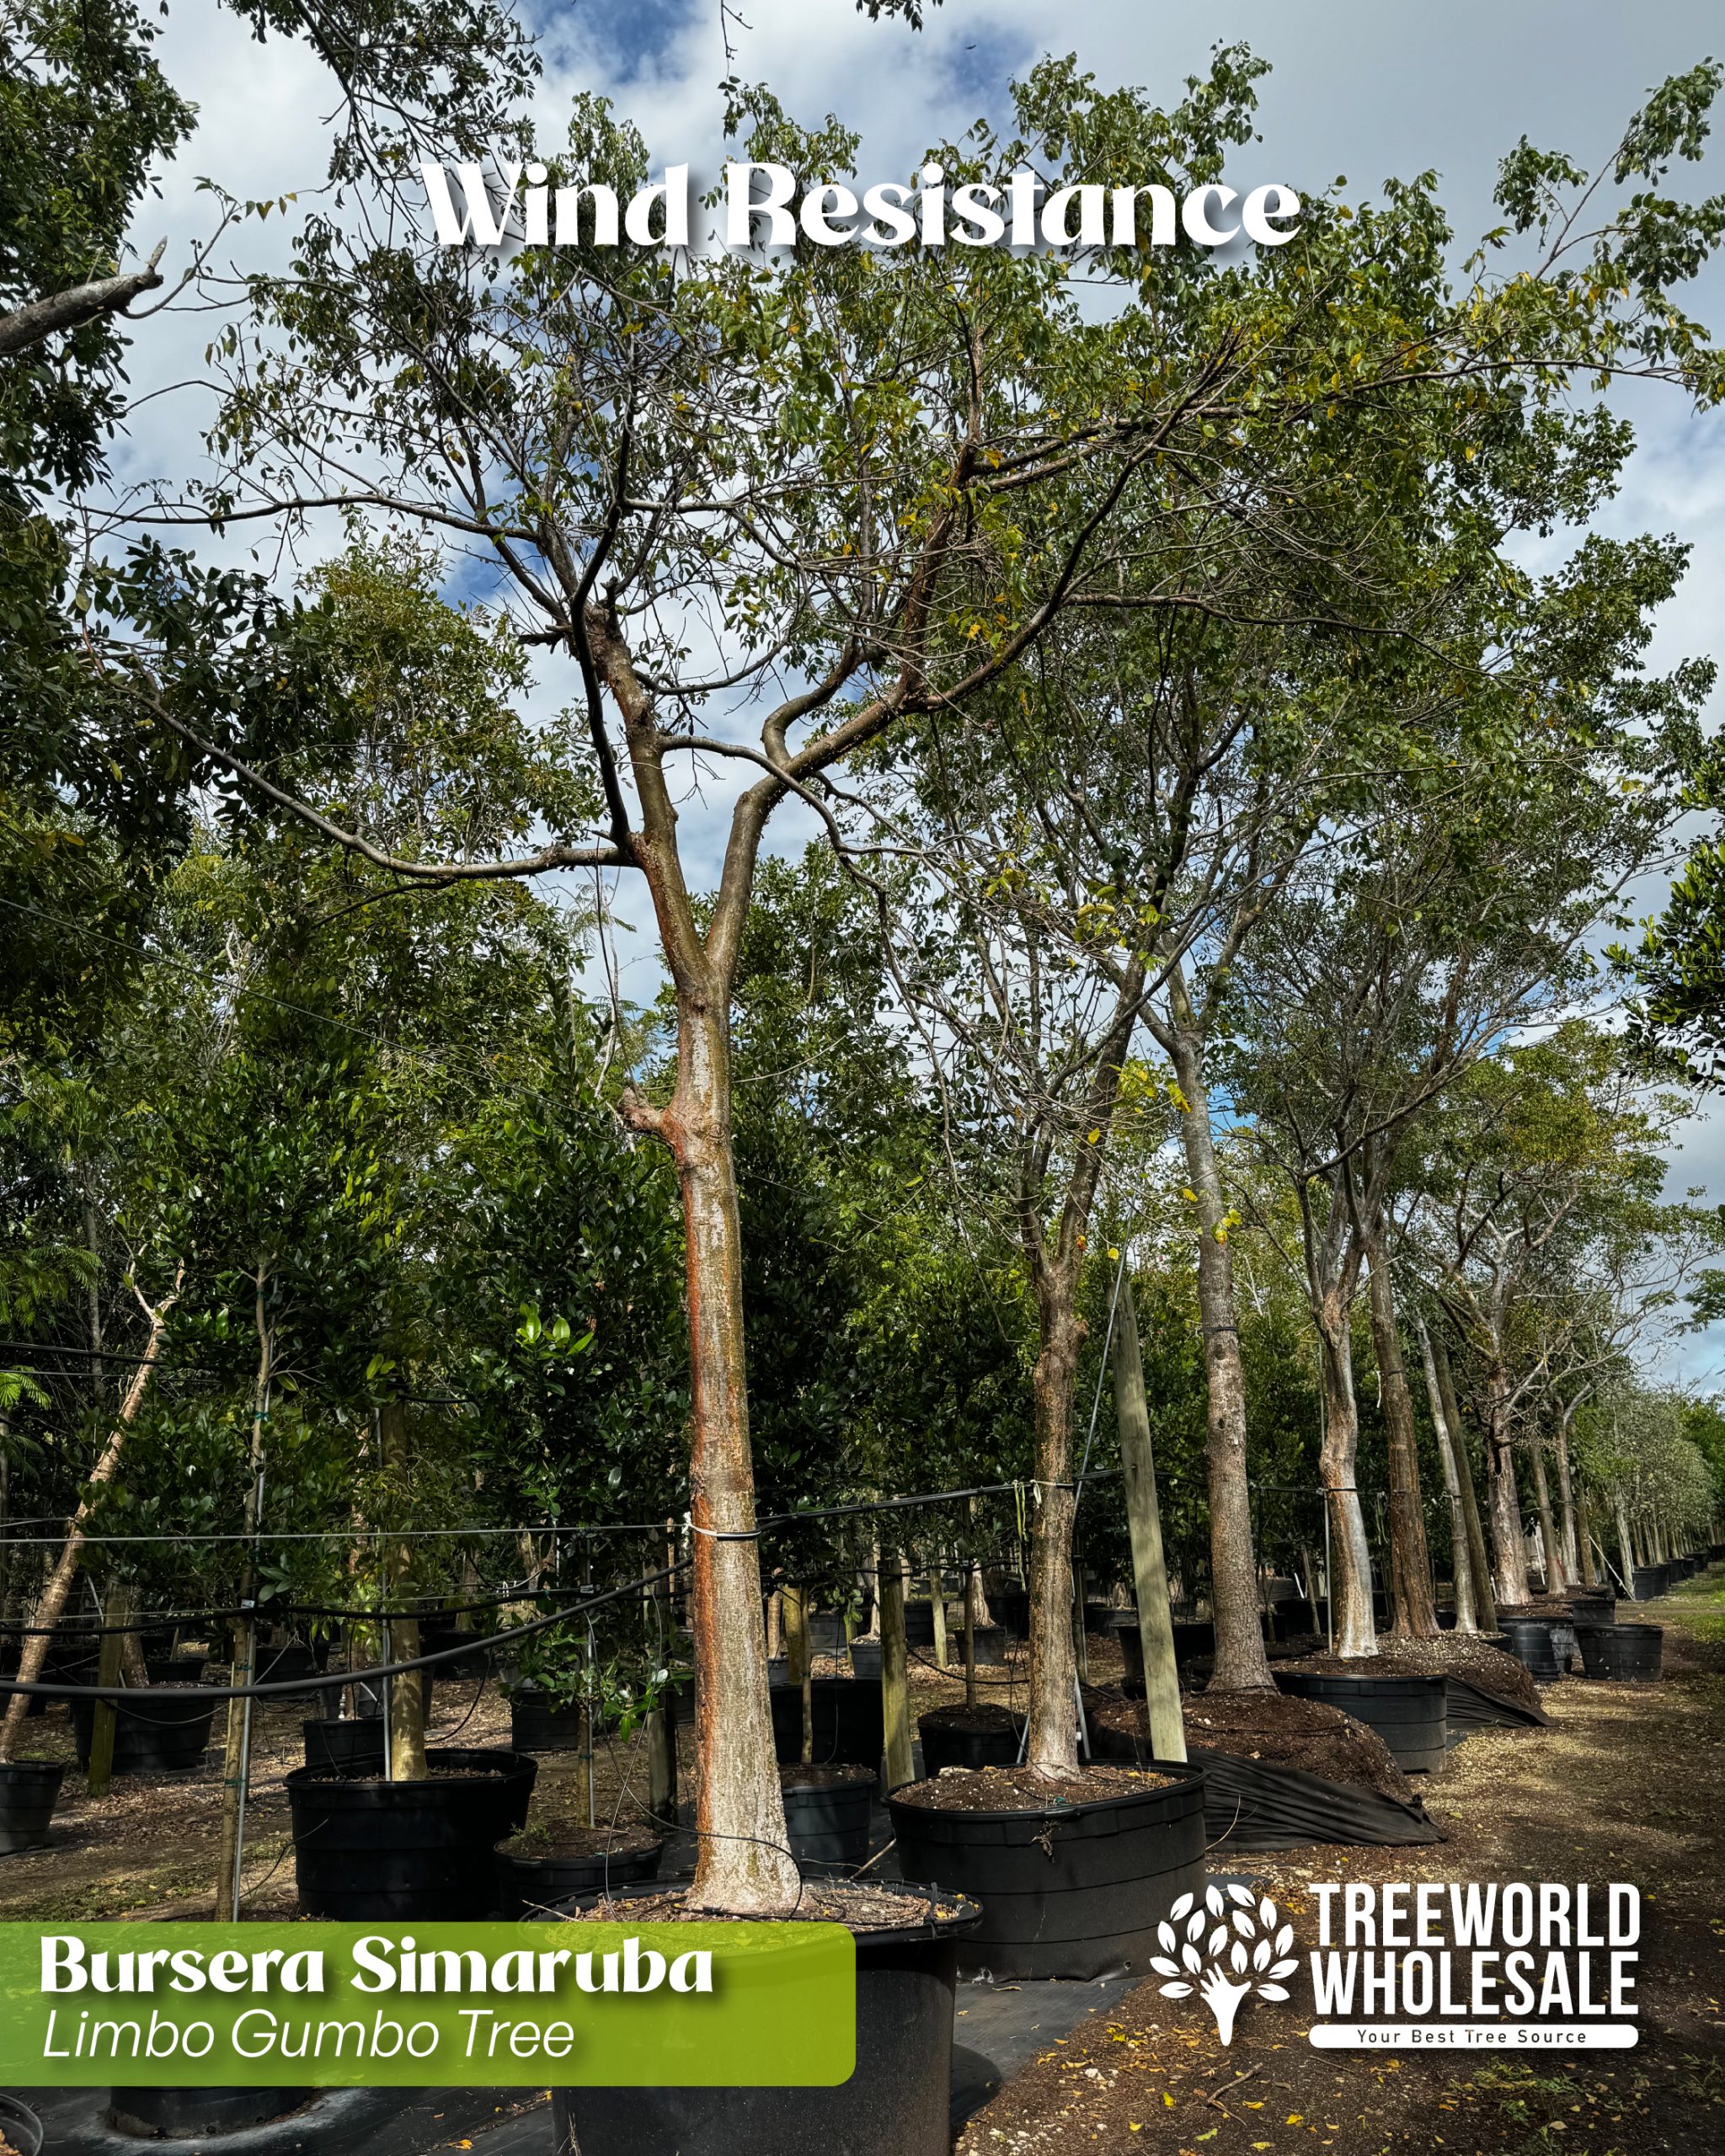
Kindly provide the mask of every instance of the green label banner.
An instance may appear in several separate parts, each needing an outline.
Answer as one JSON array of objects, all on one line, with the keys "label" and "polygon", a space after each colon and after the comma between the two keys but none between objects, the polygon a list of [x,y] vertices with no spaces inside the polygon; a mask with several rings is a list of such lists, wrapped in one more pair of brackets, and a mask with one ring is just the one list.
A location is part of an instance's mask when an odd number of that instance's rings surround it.
[{"label": "green label banner", "polygon": [[188,1924],[133,1922],[61,1925],[0,1924],[0,2086],[836,2085],[854,2070],[855,1939],[842,1926],[799,1923]]}]

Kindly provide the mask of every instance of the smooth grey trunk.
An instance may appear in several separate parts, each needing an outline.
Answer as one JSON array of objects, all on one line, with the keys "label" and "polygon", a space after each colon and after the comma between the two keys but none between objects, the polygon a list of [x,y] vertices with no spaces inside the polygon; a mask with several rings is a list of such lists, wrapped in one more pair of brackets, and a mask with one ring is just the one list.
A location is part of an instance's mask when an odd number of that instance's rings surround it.
[{"label": "smooth grey trunk", "polygon": [[1579,1401],[1567,1404],[1560,1415],[1554,1441],[1554,1454],[1557,1473],[1562,1547],[1569,1583],[1586,1580],[1582,1560],[1583,1539],[1578,1529],[1577,1506],[1569,1446],[1570,1432]]},{"label": "smooth grey trunk", "polygon": [[1451,1431],[1439,1388],[1429,1329],[1423,1315],[1416,1319],[1429,1408],[1445,1485],[1450,1518],[1452,1573],[1455,1593],[1456,1631],[1471,1635],[1478,1630],[1472,1558],[1462,1492],[1458,1436]]},{"label": "smooth grey trunk", "polygon": [[1446,1345],[1440,1333],[1432,1335],[1432,1344],[1441,1399],[1454,1445],[1456,1463],[1461,1479],[1472,1570],[1476,1616],[1482,1633],[1494,1634],[1498,1628],[1497,1608],[1486,1540],[1469,1453]]},{"label": "smooth grey trunk", "polygon": [[1347,1659],[1370,1657],[1376,1651],[1370,1549],[1357,1485],[1358,1418],[1353,1376],[1351,1331],[1344,1299],[1332,1292],[1316,1316],[1325,1421],[1319,1465],[1330,1525],[1330,1604],[1335,1654]]},{"label": "smooth grey trunk", "polygon": [[1486,1444],[1495,1595],[1498,1604],[1519,1607],[1530,1600],[1530,1591],[1511,1433],[1507,1380],[1500,1369],[1489,1373]]},{"label": "smooth grey trunk", "polygon": [[1132,1556],[1146,1689],[1147,1727],[1154,1758],[1183,1762],[1187,1756],[1144,1371],[1130,1270],[1121,1278],[1111,1350],[1116,1416]]},{"label": "smooth grey trunk", "polygon": [[1245,1377],[1240,1348],[1231,1254],[1226,1241],[1228,1215],[1215,1154],[1204,1070],[1202,1038],[1192,1019],[1183,989],[1176,998],[1177,1015],[1187,1017],[1172,1033],[1172,1062],[1182,1095],[1181,1133],[1188,1175],[1197,1200],[1198,1294],[1207,1390],[1205,1466],[1210,1518],[1211,1605],[1215,1628],[1215,1657],[1211,1684],[1215,1690],[1274,1689],[1258,1609],[1247,1437]]},{"label": "smooth grey trunk", "polygon": [[1399,1635],[1418,1638],[1436,1638],[1439,1633],[1425,1529],[1412,1396],[1407,1378],[1390,1268],[1380,1239],[1370,1253],[1369,1305],[1381,1381],[1388,1468],[1392,1628]]},{"label": "smooth grey trunk", "polygon": [[1541,1439],[1536,1432],[1530,1444],[1546,1593],[1558,1593],[1569,1583],[1553,1512]]}]

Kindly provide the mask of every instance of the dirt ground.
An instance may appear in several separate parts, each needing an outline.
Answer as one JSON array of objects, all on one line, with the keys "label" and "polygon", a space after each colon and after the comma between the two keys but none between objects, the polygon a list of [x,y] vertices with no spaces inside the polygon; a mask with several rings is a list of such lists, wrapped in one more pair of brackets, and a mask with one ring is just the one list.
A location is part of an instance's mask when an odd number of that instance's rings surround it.
[{"label": "dirt ground", "polygon": [[968,2123],[957,2156],[1039,2156],[1039,2152],[1130,2152],[1141,2156],[1300,2156],[1322,2148],[1351,2156],[1442,2149],[1457,2156],[1712,2156],[1725,2150],[1725,1582],[1716,1574],[1636,1614],[1666,1625],[1665,1681],[1645,1689],[1566,1679],[1541,1691],[1551,1728],[1473,1737],[1419,1787],[1447,1842],[1404,1849],[1311,1849],[1237,1859],[1239,1874],[1260,1883],[1296,1929],[1296,1951],[1316,1940],[1312,1884],[1330,1880],[1636,1882],[1643,1893],[1639,2047],[1623,2053],[1385,2055],[1316,2052],[1307,2044],[1313,2000],[1303,1957],[1289,2004],[1248,2003],[1227,2049],[1199,2000],[1162,1998],[1156,1978],[1040,2057]]}]

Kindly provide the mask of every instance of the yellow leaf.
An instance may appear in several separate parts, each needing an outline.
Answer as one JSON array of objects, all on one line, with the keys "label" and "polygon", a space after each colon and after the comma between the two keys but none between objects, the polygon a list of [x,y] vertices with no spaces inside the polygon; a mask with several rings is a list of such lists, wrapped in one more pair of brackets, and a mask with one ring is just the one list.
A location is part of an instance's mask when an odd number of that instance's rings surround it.
[{"label": "yellow leaf", "polygon": [[1182,1194],[1188,1202],[1197,1202],[1197,1193],[1189,1187],[1183,1187]]},{"label": "yellow leaf", "polygon": [[1098,1141],[1101,1134],[1099,1127],[1092,1129],[1088,1133],[1087,1138],[1087,1143],[1093,1145]]},{"label": "yellow leaf", "polygon": [[1287,2125],[1292,2126],[1302,2122],[1302,2115],[1296,2113],[1290,2115],[1285,2121]]},{"label": "yellow leaf", "polygon": [[1163,2101],[1166,2108],[1175,2108],[1175,2100],[1172,2094],[1165,2090],[1163,2094]]}]

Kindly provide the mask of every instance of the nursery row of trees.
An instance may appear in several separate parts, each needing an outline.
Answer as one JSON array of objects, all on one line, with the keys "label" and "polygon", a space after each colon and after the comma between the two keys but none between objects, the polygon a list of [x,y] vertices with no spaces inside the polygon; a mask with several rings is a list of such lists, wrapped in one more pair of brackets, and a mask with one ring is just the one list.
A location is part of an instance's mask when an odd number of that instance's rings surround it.
[{"label": "nursery row of trees", "polygon": [[[760,1625],[757,1492],[776,1505],[1016,1479],[1029,1491],[1032,1763],[1071,1765],[1073,1528],[1120,1550],[1118,1501],[1079,1495],[1078,1403],[1131,1295],[1160,1470],[1199,1489],[1219,1686],[1264,1685],[1252,1484],[1322,1491],[1338,1648],[1370,1652],[1375,1490],[1398,1626],[1433,1628],[1428,1496],[1453,1497],[1452,1576],[1475,1609],[1526,1598],[1530,1517],[1551,1582],[1620,1540],[1690,1535],[1715,1508],[1716,1421],[1638,1379],[1637,1349],[1707,1285],[1717,1214],[1664,1195],[1664,1155],[1717,1003],[1687,953],[1714,898],[1704,857],[1643,949],[1624,915],[1707,781],[1706,662],[1649,670],[1651,626],[1685,567],[1680,542],[1584,535],[1633,448],[1606,389],[1632,376],[1713,403],[1725,370],[1680,294],[1725,227],[1725,208],[1671,200],[1669,167],[1700,153],[1719,72],[1707,64],[1659,88],[1594,173],[1523,142],[1501,169],[1502,225],[1461,265],[1430,176],[1308,203],[1297,243],[1250,260],[1087,245],[1034,253],[804,249],[687,263],[642,246],[441,249],[423,232],[412,154],[515,142],[563,182],[644,183],[644,144],[596,98],[549,144],[521,115],[532,53],[477,4],[446,66],[383,6],[330,60],[343,95],[330,191],[299,210],[289,269],[232,286],[194,264],[218,398],[201,458],[116,494],[102,446],[123,404],[121,323],[63,261],[18,258],[0,323],[8,787],[3,846],[6,1502],[51,1537],[294,1529],[328,1539],[271,1546],[270,1583],[333,1597],[361,1530],[391,1590],[451,1584],[390,1536],[418,1524],[690,1520],[702,1835],[698,1899],[739,1911],[789,1900]],[[938,147],[948,181],[1206,184],[1251,134],[1262,63],[1231,48],[1168,109],[1047,60],[1015,88],[1015,124]],[[36,103],[88,162],[99,252],[188,120],[123,6],[104,48],[40,0],[16,51],[14,117]],[[824,175],[851,164],[854,136],[798,126],[765,88],[733,88],[728,125],[749,155]],[[194,1545],[91,1543],[170,1598],[232,1577]],[[616,993],[613,909],[654,929],[665,986],[644,1008]],[[323,542],[310,573],[211,567],[210,543],[239,533],[278,563]],[[1611,939],[1648,979],[1636,1026],[1609,1011]],[[787,808],[818,834],[798,858],[766,848]],[[244,10],[263,35],[296,32],[287,7]]]}]

